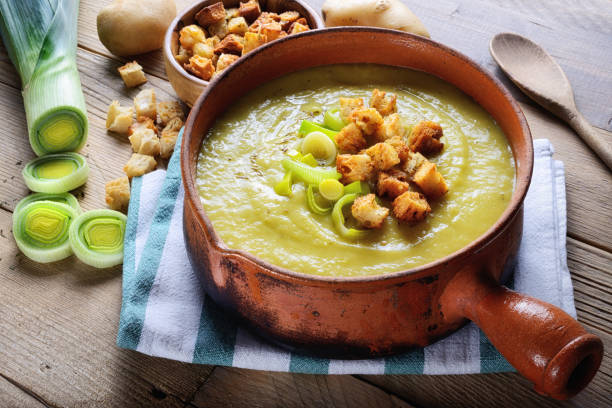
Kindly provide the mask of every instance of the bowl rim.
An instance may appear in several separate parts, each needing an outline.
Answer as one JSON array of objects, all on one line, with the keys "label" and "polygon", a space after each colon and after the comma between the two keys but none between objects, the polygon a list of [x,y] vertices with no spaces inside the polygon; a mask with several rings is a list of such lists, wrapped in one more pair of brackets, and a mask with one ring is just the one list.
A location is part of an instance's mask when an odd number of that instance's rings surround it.
[{"label": "bowl rim", "polygon": [[[207,81],[190,74],[181,66],[177,62],[172,52],[171,47],[172,36],[176,29],[179,23],[185,15],[190,13],[197,9],[204,7],[204,3],[224,2],[222,0],[201,0],[181,10],[169,25],[164,36],[163,49],[163,53],[166,59],[179,74],[186,79],[194,82],[202,87],[206,87],[213,81]],[[316,26],[309,31],[320,29],[324,26],[323,22],[318,13],[315,12],[309,4],[302,0],[291,0],[301,5],[310,15]],[[269,42],[272,43],[279,40]]]},{"label": "bowl rim", "polygon": [[[397,30],[373,27],[342,26],[308,31],[289,36],[261,46],[224,70],[222,74],[216,76],[197,99],[187,118],[181,145],[180,163],[182,180],[185,190],[185,199],[184,206],[192,204],[199,223],[203,225],[213,247],[225,256],[231,255],[245,258],[249,261],[259,265],[269,274],[281,279],[324,285],[334,284],[386,282],[411,276],[418,277],[427,271],[467,257],[485,247],[507,228],[521,209],[531,181],[533,166],[533,141],[527,121],[522,110],[507,88],[496,78],[473,60],[462,53],[447,46],[425,37]],[[196,175],[192,172],[188,151],[196,116],[198,115],[204,102],[211,90],[237,67],[252,58],[257,58],[260,53],[285,41],[294,41],[302,37],[324,35],[328,32],[339,32],[347,34],[354,32],[362,32],[379,33],[396,36],[407,36],[431,46],[440,48],[445,52],[463,60],[493,82],[510,104],[522,128],[523,137],[527,138],[524,161],[521,166],[523,174],[518,174],[518,166],[515,166],[515,187],[509,204],[494,224],[470,243],[447,255],[430,262],[409,269],[372,275],[344,277],[310,274],[299,272],[273,264],[256,256],[245,250],[229,248],[219,237],[205,211],[195,185]],[[516,164],[519,159],[512,152]],[[195,180],[191,184],[187,180]]]}]

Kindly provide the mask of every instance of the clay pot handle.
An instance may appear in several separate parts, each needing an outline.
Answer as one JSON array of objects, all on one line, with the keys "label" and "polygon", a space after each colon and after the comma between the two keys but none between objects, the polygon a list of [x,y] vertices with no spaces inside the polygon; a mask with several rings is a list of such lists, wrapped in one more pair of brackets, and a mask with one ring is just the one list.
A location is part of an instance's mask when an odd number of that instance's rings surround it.
[{"label": "clay pot handle", "polygon": [[602,360],[603,352],[603,343],[597,336],[590,334],[574,319],[560,308],[531,297],[510,290],[497,284],[487,275],[465,270],[457,274],[446,288],[441,298],[445,315],[449,318],[465,317],[476,323],[485,333],[491,342],[510,363],[525,377],[534,383],[534,388],[538,393],[558,399],[567,399],[581,391],[589,383],[596,373]]}]

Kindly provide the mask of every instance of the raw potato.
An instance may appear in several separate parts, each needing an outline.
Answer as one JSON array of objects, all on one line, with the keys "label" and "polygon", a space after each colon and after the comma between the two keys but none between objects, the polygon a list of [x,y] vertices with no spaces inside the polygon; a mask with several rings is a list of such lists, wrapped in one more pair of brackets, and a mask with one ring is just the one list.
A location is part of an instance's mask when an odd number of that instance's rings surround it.
[{"label": "raw potato", "polygon": [[101,10],[97,17],[97,29],[100,40],[111,53],[120,56],[126,56],[140,54],[161,48],[166,30],[176,15],[176,6],[174,0],[115,0],[114,2]]},{"label": "raw potato", "polygon": [[409,32],[427,37],[431,36],[422,23],[414,13],[399,0],[327,0],[322,7],[322,12],[323,18],[327,27],[341,26],[373,26],[394,29]]}]

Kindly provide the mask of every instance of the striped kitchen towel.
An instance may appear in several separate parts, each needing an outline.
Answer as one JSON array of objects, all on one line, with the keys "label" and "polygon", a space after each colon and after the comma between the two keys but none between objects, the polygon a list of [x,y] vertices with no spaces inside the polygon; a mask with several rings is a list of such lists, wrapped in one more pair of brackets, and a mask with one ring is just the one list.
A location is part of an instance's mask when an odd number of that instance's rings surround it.
[{"label": "striped kitchen towel", "polygon": [[[126,235],[123,274],[123,298],[117,343],[121,347],[156,356],[188,362],[239,367],[262,370],[326,374],[461,374],[509,371],[514,370],[474,324],[469,324],[454,334],[432,345],[388,358],[357,360],[324,359],[293,353],[268,343],[253,335],[220,309],[203,292],[187,258],[182,227],[183,189],[180,176],[179,155],[177,150],[170,161],[167,171],[159,170],[133,180]],[[564,170],[562,163],[552,159],[552,145],[546,140],[535,140],[534,144],[536,157],[533,181],[525,202],[525,229],[514,278],[509,284],[518,290],[559,306],[575,317],[572,287],[566,260],[566,220]]]}]

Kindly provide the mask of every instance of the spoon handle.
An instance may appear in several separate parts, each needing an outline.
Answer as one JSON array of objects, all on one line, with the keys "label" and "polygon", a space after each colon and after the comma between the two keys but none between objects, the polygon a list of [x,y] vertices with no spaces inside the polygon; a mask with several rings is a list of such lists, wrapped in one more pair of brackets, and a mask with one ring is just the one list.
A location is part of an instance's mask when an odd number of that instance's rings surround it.
[{"label": "spoon handle", "polygon": [[599,134],[595,130],[580,113],[577,112],[568,118],[568,122],[570,125],[578,134],[583,140],[599,157],[606,165],[610,171],[612,168],[612,144],[607,141]]}]

